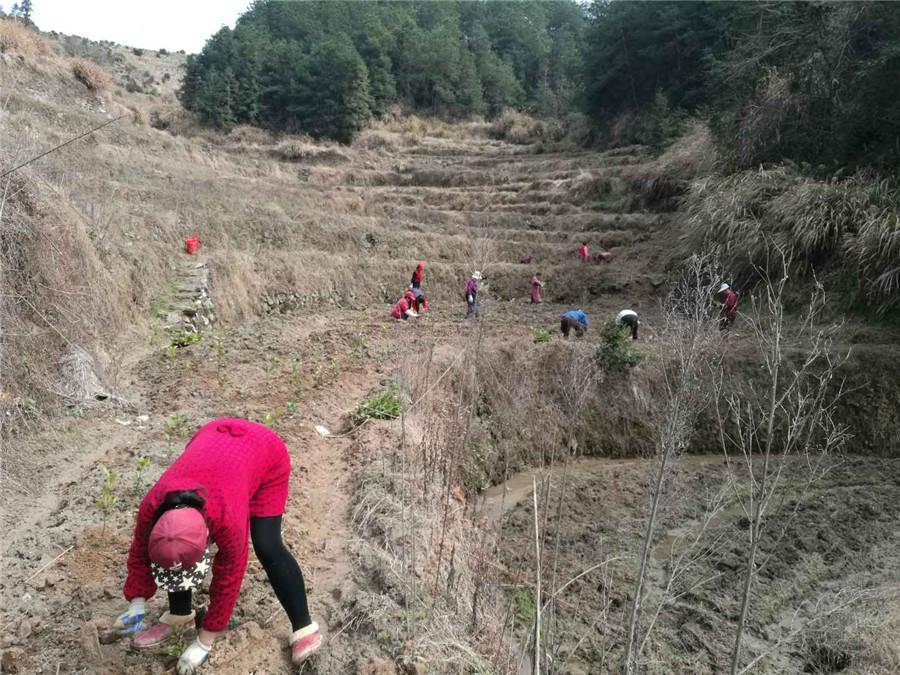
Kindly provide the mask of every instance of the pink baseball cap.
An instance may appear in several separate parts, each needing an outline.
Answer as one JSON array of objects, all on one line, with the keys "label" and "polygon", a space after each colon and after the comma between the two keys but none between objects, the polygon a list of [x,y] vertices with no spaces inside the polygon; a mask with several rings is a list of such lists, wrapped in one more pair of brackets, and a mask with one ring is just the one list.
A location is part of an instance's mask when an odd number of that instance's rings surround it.
[{"label": "pink baseball cap", "polygon": [[175,508],[164,513],[157,521],[150,534],[148,552],[150,560],[162,569],[175,571],[188,569],[200,561],[207,549],[208,531],[203,515],[196,508]]}]

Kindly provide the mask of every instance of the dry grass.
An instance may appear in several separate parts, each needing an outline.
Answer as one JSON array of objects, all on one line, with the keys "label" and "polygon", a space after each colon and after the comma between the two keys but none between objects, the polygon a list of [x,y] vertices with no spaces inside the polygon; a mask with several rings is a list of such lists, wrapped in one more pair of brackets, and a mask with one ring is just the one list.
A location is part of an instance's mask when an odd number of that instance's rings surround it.
[{"label": "dry grass", "polygon": [[713,177],[693,183],[687,201],[691,227],[687,241],[692,250],[713,245],[721,250],[735,274],[744,280],[753,278],[755,267],[767,265],[772,250],[777,247],[791,252],[790,267],[798,273],[826,275],[835,282],[861,291],[860,301],[869,303],[882,313],[900,304],[900,221],[896,215],[900,206],[900,193],[890,181],[877,182],[865,175],[823,181],[803,176],[787,166],[739,173],[723,178]]},{"label": "dry grass", "polygon": [[555,123],[544,120],[539,120],[519,111],[511,110],[506,110],[490,125],[490,132],[492,137],[514,143],[523,145],[546,141],[558,141],[565,135],[561,126]]},{"label": "dry grass", "polygon": [[687,180],[708,176],[715,172],[718,164],[718,155],[708,125],[700,121],[694,120],[686,124],[685,132],[669,145],[656,162],[665,170],[675,178]]},{"label": "dry grass", "polygon": [[308,139],[298,137],[282,141],[271,151],[274,156],[285,161],[293,162],[342,163],[350,161],[348,152],[333,145],[316,143]]},{"label": "dry grass", "polygon": [[0,52],[13,54],[28,59],[50,55],[51,49],[43,37],[34,30],[20,22],[8,19],[0,21]]},{"label": "dry grass", "polygon": [[101,94],[107,91],[110,85],[110,78],[107,72],[99,65],[91,61],[81,58],[77,58],[72,60],[72,71],[76,79],[83,84],[92,92],[96,94]]}]

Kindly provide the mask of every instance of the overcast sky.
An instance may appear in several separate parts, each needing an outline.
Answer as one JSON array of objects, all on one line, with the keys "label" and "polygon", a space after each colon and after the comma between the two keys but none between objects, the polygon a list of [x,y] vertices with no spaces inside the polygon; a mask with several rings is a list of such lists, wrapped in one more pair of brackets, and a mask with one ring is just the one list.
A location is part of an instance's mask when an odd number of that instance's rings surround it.
[{"label": "overcast sky", "polygon": [[[190,53],[199,52],[208,37],[224,25],[233,27],[236,19],[249,4],[251,0],[33,0],[33,20],[41,30],[77,35],[95,40],[110,40],[128,46],[156,49],[163,48],[173,51],[182,49]],[[8,10],[15,0],[0,0],[1,4]]]}]

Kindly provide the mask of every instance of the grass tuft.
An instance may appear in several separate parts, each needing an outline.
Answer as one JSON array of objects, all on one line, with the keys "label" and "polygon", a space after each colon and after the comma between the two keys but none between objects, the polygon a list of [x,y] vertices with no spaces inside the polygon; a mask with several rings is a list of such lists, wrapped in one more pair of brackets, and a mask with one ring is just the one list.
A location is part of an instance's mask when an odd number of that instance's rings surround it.
[{"label": "grass tuft", "polygon": [[400,416],[402,404],[398,387],[393,383],[388,389],[374,396],[361,404],[353,415],[353,423],[357,426],[371,419],[382,420],[396,419]]}]

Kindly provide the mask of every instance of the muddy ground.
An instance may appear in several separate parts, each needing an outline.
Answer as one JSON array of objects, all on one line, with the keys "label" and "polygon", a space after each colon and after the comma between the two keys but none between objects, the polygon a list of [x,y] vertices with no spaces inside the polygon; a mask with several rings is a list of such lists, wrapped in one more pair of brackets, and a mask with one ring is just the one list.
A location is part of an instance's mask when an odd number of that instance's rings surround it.
[{"label": "muddy ground", "polygon": [[[882,631],[896,625],[900,574],[900,526],[900,461],[846,456],[830,458],[828,473],[804,490],[808,468],[803,460],[792,460],[785,466],[793,481],[767,517],[758,580],[752,599],[746,649],[755,656],[768,651],[754,672],[783,673],[896,672],[896,643],[884,650]],[[575,459],[565,477],[560,467],[542,483],[541,501],[552,509],[544,534],[545,550],[544,574],[559,586],[601,561],[610,561],[567,587],[555,599],[546,619],[553,636],[554,673],[616,672],[622,657],[622,627],[631,598],[651,476],[647,465],[635,460]],[[682,457],[665,510],[666,516],[653,545],[645,625],[652,620],[664,588],[671,583],[671,592],[644,647],[648,673],[727,673],[734,637],[748,541],[748,522],[739,503],[728,497],[712,512],[709,505],[732,475],[719,455]],[[520,570],[524,578],[509,588],[510,598],[520,601],[534,579],[532,483],[530,473],[513,478],[513,490],[506,493],[505,514],[500,521],[502,561],[511,569]],[[501,489],[492,488],[486,516],[496,518]],[[746,479],[746,467],[737,469],[737,480]]]}]

